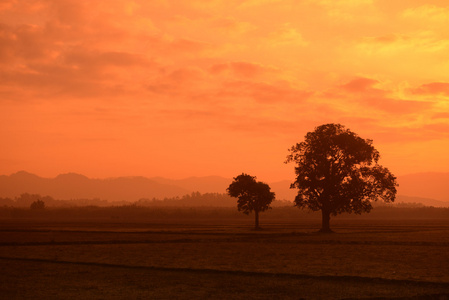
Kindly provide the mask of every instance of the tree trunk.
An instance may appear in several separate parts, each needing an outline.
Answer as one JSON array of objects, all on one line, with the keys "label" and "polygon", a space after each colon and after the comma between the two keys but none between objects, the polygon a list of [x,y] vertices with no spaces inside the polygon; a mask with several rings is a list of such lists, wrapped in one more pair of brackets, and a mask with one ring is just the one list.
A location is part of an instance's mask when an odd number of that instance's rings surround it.
[{"label": "tree trunk", "polygon": [[259,211],[255,211],[255,230],[256,230],[260,229],[259,224]]},{"label": "tree trunk", "polygon": [[326,209],[322,209],[322,227],[319,232],[326,233],[334,232],[330,229],[330,211],[329,213]]}]

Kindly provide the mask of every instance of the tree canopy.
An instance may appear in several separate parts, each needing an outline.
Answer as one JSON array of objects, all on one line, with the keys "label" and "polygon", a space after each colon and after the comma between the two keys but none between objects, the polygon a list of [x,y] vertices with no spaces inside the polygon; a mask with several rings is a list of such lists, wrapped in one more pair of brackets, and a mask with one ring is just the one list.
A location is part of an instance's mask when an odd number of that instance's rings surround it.
[{"label": "tree canopy", "polygon": [[289,149],[290,153],[287,157],[286,163],[292,162],[296,163],[295,168],[296,180],[291,184],[291,188],[298,188],[298,193],[295,199],[295,206],[302,208],[308,208],[314,211],[322,210],[322,232],[330,232],[330,215],[336,215],[346,212],[360,214],[364,212],[369,212],[372,208],[371,201],[382,200],[386,202],[391,202],[395,200],[396,190],[396,177],[386,168],[378,164],[380,154],[374,147],[371,140],[362,138],[340,124],[326,124],[318,127],[312,132],[307,133],[304,141],[293,146]]},{"label": "tree canopy", "polygon": [[243,211],[243,213],[248,214],[254,211],[255,213],[255,228],[259,230],[259,213],[271,208],[270,205],[275,197],[275,193],[272,192],[268,184],[261,182],[257,182],[256,177],[243,173],[237,176],[227,189],[228,194],[232,197],[238,198],[237,205],[239,211]]},{"label": "tree canopy", "polygon": [[32,204],[31,202],[30,209],[35,210],[40,210],[45,209],[45,202],[39,199],[38,200],[33,202]]}]

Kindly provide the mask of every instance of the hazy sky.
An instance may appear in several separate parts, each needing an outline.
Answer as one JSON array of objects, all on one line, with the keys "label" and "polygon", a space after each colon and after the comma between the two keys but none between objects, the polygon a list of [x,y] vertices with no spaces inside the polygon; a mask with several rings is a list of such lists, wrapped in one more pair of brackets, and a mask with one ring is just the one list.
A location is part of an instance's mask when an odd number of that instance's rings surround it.
[{"label": "hazy sky", "polygon": [[61,173],[76,172],[91,177],[112,177],[124,175],[161,176],[172,178],[212,175],[230,177],[246,172],[266,181],[294,178],[293,165],[283,164],[289,148],[317,126],[332,122],[341,123],[365,138],[371,138],[382,156],[381,163],[397,175],[426,171],[449,171],[449,3],[445,0],[290,0],[212,0],[208,1],[156,0],[147,1],[7,0],[0,3],[0,175],[26,170],[47,178]]}]

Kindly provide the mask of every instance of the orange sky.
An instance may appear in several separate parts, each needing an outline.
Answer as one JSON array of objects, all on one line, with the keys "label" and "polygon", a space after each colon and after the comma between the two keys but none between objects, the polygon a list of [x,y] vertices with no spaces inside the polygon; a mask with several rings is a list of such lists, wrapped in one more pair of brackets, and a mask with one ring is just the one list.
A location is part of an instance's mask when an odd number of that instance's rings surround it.
[{"label": "orange sky", "polygon": [[332,122],[342,123],[363,137],[372,139],[382,156],[381,163],[397,175],[426,171],[449,172],[449,3],[445,0],[338,0],[221,0],[201,1],[155,0],[149,1],[7,0],[0,3],[0,175],[24,170],[46,177],[53,177],[61,173],[75,172],[96,178],[135,175],[175,178],[212,175],[230,177],[246,172],[266,182],[294,178],[293,165],[284,165],[287,149],[319,125]]}]

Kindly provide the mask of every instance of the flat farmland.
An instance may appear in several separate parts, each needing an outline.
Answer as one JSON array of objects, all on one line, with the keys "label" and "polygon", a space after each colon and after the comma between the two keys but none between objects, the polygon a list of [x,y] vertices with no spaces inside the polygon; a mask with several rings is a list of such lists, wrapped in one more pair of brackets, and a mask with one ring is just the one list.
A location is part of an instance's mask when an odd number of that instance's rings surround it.
[{"label": "flat farmland", "polygon": [[46,299],[77,298],[100,299],[108,298],[195,299],[274,299],[340,299],[383,298],[447,299],[449,292],[449,220],[412,220],[394,221],[337,219],[332,223],[335,234],[318,234],[315,221],[293,222],[286,220],[271,220],[263,225],[263,231],[251,230],[251,222],[238,220],[226,222],[210,220],[168,222],[128,222],[76,221],[70,222],[18,221],[10,220],[1,222],[0,237],[0,294],[9,299],[39,298]]}]

